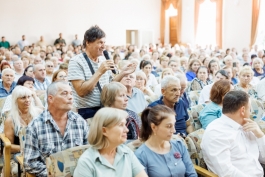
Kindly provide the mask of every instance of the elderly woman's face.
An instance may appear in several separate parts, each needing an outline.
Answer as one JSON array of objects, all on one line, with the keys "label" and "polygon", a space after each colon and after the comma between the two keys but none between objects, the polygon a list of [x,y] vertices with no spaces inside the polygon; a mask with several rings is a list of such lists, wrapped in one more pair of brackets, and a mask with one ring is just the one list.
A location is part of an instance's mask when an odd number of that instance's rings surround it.
[{"label": "elderly woman's face", "polygon": [[126,117],[120,121],[119,123],[112,127],[103,127],[103,133],[106,137],[111,145],[117,145],[117,146],[126,142],[127,138],[127,134],[129,130],[128,129],[126,125],[126,121],[127,117]]},{"label": "elderly woman's face", "polygon": [[225,61],[225,65],[228,66],[232,66],[232,59],[231,58],[227,58]]},{"label": "elderly woman's face", "polygon": [[252,77],[253,77],[251,73],[249,73],[245,72],[247,73],[242,73],[239,75],[239,79],[241,84],[245,84],[248,85],[252,79]]},{"label": "elderly woman's face", "polygon": [[145,79],[143,77],[139,76],[137,76],[136,79],[136,85],[134,85],[138,88],[141,88],[145,86]]},{"label": "elderly woman's face", "polygon": [[262,66],[261,62],[257,61],[256,61],[252,64],[254,64],[254,68],[257,69],[263,68],[262,67]]},{"label": "elderly woman's face", "polygon": [[126,90],[122,90],[118,92],[115,98],[115,100],[111,107],[121,109],[126,109],[128,102],[128,98],[126,94]]},{"label": "elderly woman's face", "polygon": [[17,98],[17,103],[19,110],[24,110],[29,108],[31,103],[32,97],[29,95],[28,95],[21,97]]},{"label": "elderly woman's face", "polygon": [[176,120],[175,115],[171,114],[168,114],[166,119],[165,119],[157,126],[156,127],[153,123],[151,124],[154,135],[155,133],[157,137],[160,137],[158,138],[162,140],[169,141],[172,137],[172,135],[176,132],[175,128],[175,124]]}]

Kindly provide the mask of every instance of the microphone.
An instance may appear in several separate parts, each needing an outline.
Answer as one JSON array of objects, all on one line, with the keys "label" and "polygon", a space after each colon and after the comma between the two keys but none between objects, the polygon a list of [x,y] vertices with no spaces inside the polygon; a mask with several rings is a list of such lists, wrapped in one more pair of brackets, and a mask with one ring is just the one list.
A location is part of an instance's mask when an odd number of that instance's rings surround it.
[{"label": "microphone", "polygon": [[[104,56],[106,59],[106,60],[110,60],[110,58],[107,50],[104,50],[103,52]],[[116,74],[116,71],[114,67],[113,68],[112,73],[115,74]]]}]

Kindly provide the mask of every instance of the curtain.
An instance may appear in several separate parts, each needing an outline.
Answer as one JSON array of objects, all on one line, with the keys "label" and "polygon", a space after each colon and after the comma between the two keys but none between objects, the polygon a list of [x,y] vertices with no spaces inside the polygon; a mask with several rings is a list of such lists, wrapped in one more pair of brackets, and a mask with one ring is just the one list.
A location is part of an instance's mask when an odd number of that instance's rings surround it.
[{"label": "curtain", "polygon": [[194,39],[196,39],[197,31],[198,23],[199,15],[200,5],[206,0],[195,0],[195,6],[194,21]]},{"label": "curtain", "polygon": [[161,0],[161,13],[160,18],[161,16],[160,23],[160,40],[163,45],[164,45],[165,33],[165,13],[166,11],[169,7],[171,3],[176,10],[177,8],[178,15],[176,16],[177,26],[177,43],[180,44],[181,42],[181,33],[182,15],[182,0]]},{"label": "curtain", "polygon": [[222,18],[223,4],[223,0],[211,0],[211,2],[216,2],[216,41],[218,47],[219,45],[219,48],[222,48]]},{"label": "curtain", "polygon": [[258,29],[257,30],[258,22],[259,15],[260,9],[260,0],[252,0],[252,19],[251,34],[251,45],[250,43],[251,47],[250,45],[251,48],[254,44],[256,40]]}]

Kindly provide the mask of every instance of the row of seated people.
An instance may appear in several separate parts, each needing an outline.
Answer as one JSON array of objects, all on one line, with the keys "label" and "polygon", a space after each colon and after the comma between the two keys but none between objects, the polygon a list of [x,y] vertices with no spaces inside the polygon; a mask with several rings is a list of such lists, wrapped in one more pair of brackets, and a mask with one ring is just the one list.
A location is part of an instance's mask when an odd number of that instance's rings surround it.
[{"label": "row of seated people", "polygon": [[[89,133],[87,125],[83,118],[76,114],[70,111],[72,102],[71,89],[67,83],[57,83],[55,82],[48,87],[48,110],[41,113],[41,115],[34,119],[34,112],[30,112],[32,109],[31,91],[25,87],[20,86],[15,89],[13,97],[14,103],[18,108],[17,112],[22,112],[26,115],[31,115],[30,119],[23,117],[19,120],[20,126],[25,126],[33,119],[27,129],[24,153],[24,162],[25,170],[38,176],[42,176],[42,172],[46,175],[45,158],[52,154],[68,148],[79,145],[87,144],[87,136],[95,138],[102,133],[108,139],[115,138],[111,142],[117,143],[116,147],[126,141],[128,135],[135,133],[132,128],[126,126],[126,118],[135,119],[125,108],[128,101],[125,95],[126,89],[122,84],[113,82],[103,88],[102,95],[102,102],[105,107],[117,108],[113,111],[116,113],[120,110],[125,110],[126,114],[123,121],[108,122],[105,124],[101,123],[102,129],[99,129],[99,125],[94,127],[97,131],[93,129],[93,121],[98,123],[99,119],[93,118]],[[192,166],[191,169],[191,161],[182,143],[177,141],[177,145],[167,142],[177,130],[176,124],[175,111],[165,106],[162,108],[156,105],[154,109],[150,108],[146,109],[142,114],[141,119],[141,132],[138,136],[146,143],[136,152],[136,157],[137,155],[149,176],[154,176],[151,174],[160,174],[153,169],[151,164],[150,169],[147,168],[147,160],[149,165],[152,161],[157,165],[157,158],[163,154],[165,156],[169,155],[176,159],[182,159],[185,167],[183,173],[190,173],[196,175]],[[230,92],[233,97],[229,99],[241,98],[237,95],[244,95],[246,104],[235,104],[242,109],[235,111],[242,117],[241,126],[247,122],[252,125],[245,131],[252,131],[255,136],[263,137],[261,132],[256,123],[248,119],[246,121],[244,118],[249,116],[250,107],[249,102],[249,96],[242,91],[234,91]],[[6,135],[13,135],[13,140],[12,145],[14,142],[15,132],[19,129],[16,124],[17,121],[8,118],[5,124],[14,128],[5,129]],[[98,160],[105,166],[102,160],[106,160],[113,165],[115,164],[113,153],[119,152],[112,149],[112,153],[108,154],[100,153],[104,158]],[[105,114],[101,117],[105,120],[108,115],[113,115],[110,110],[104,110],[99,113]],[[100,175],[102,170],[93,169],[93,176]],[[20,148],[15,145],[11,148],[13,152],[19,152]],[[163,164],[177,166],[178,162],[168,164],[172,159],[167,162],[160,162]],[[76,173],[83,173],[84,164],[81,164],[81,169],[74,172]],[[147,151],[145,155],[138,155],[140,149]],[[170,166],[163,171],[164,176],[170,171]],[[102,137],[93,141],[96,145],[99,141],[104,139]],[[228,100],[229,103],[234,103],[238,100]],[[173,147],[177,148],[177,152],[171,151]],[[93,146],[93,144],[88,137],[89,143]],[[218,174],[213,168],[209,168],[214,172]],[[15,114],[11,110],[11,117]],[[141,159],[148,155],[148,159]],[[169,76],[164,79],[174,78]],[[21,91],[24,94],[16,94]],[[136,122],[133,126],[139,126]],[[95,169],[97,166],[91,164]],[[119,113],[115,118],[120,117]],[[230,83],[227,81],[228,85],[231,87]],[[83,162],[87,165],[91,163]],[[232,109],[232,112],[238,109]],[[91,132],[95,133],[93,137]],[[94,152],[93,148],[89,150]],[[14,130],[13,134],[9,133]],[[150,156],[154,157],[153,161]],[[88,173],[86,171],[83,176]],[[62,121],[63,117],[66,120]],[[180,170],[175,173],[180,173]],[[90,171],[92,167],[89,166]],[[207,147],[211,144],[210,142]]]},{"label": "row of seated people", "polygon": [[[193,132],[193,126],[187,111],[190,107],[189,94],[193,91],[203,89],[206,85],[211,83],[220,68],[218,64],[223,60],[225,63],[226,67],[230,69],[230,75],[227,70],[228,86],[230,81],[237,81],[236,74],[231,77],[231,58],[228,56],[218,59],[208,60],[209,64],[217,64],[213,72],[208,77],[207,62],[202,63],[207,66],[202,66],[201,58],[197,58],[191,55],[188,62],[191,69],[184,68],[180,71],[179,66],[179,58],[169,60],[169,57],[160,56],[155,50],[152,54],[153,60],[143,58],[136,60],[135,62],[135,58],[120,61],[119,63],[125,63],[125,67],[121,67],[119,72],[113,80],[119,81],[126,89],[115,92],[106,96],[105,87],[114,84],[107,82],[107,78],[113,65],[112,61],[103,61],[100,66],[96,63],[101,62],[98,58],[99,53],[97,49],[104,50],[104,32],[98,30],[93,28],[85,33],[86,49],[85,53],[74,56],[71,60],[69,65],[68,78],[71,83],[75,106],[77,106],[78,112],[81,116],[81,111],[85,112],[87,108],[99,106],[100,100],[102,104],[105,99],[111,99],[115,98],[120,104],[111,105],[115,102],[113,100],[108,106],[118,107],[125,110],[131,115],[127,121],[129,122],[128,127],[129,131],[127,135],[128,139],[136,139],[140,136],[138,131],[143,124],[138,116],[147,106],[152,107],[163,104],[175,111],[175,118],[176,122],[174,126],[176,133],[183,137],[185,137]],[[47,143],[49,139],[63,138],[58,135],[55,138],[54,132],[59,132],[65,121],[48,121],[51,125],[55,125],[55,131],[51,133],[46,133],[51,136],[42,136],[46,139],[42,142],[45,146],[42,151],[59,151],[67,148],[67,144],[61,139],[52,143]],[[45,76],[45,68],[42,64],[34,63],[33,69],[35,80],[34,86],[37,91],[43,93],[49,86],[50,82],[45,82],[48,80]],[[160,86],[160,92],[155,99],[151,94],[158,85],[160,79],[154,78],[156,73],[151,71],[156,67],[159,68],[157,58],[166,58],[164,71],[168,69],[167,67],[172,67],[173,74],[162,78]],[[85,54],[89,56],[91,60],[95,61],[93,64],[97,70],[95,76],[89,78],[94,74],[89,69],[84,58]],[[49,109],[50,94],[45,95],[48,105],[48,109],[43,112],[45,118],[49,117],[49,112],[52,117],[57,115]],[[90,41],[89,33],[96,30],[102,34],[97,37],[96,41]],[[99,83],[103,88],[101,92],[97,87],[97,79],[93,84],[93,78],[98,77],[97,74],[100,74]],[[133,67],[128,67],[129,65],[140,66],[136,68],[143,71],[137,73],[137,78]],[[68,109],[70,102],[60,105],[61,102],[56,102],[57,105]],[[76,141],[70,143],[78,145],[81,140],[76,137]],[[96,42],[101,42],[100,48],[93,47]],[[242,81],[243,85],[239,83],[244,89],[250,86]],[[67,95],[67,92],[57,95],[61,98]],[[246,78],[252,80],[252,76],[246,73]],[[140,78],[139,75],[146,76],[146,80]],[[234,69],[242,67],[240,70],[246,68],[240,65]],[[17,61],[14,61],[14,68],[16,71],[16,65]],[[191,76],[191,83],[186,83]],[[52,106],[57,108],[57,113],[59,113],[59,108],[54,105]],[[83,116],[84,119],[92,117]],[[41,158],[44,162],[46,156]],[[9,94],[13,91],[8,89]],[[44,127],[41,132],[45,133]],[[6,74],[2,75],[4,80]],[[44,123],[39,123],[42,125],[48,125]],[[89,87],[94,84],[94,88]],[[88,119],[89,124],[92,119]],[[48,68],[48,59],[46,62]],[[6,69],[2,70],[4,74]],[[34,157],[34,154],[29,157]],[[96,54],[95,56],[90,54]],[[177,75],[177,78],[173,75]]]}]

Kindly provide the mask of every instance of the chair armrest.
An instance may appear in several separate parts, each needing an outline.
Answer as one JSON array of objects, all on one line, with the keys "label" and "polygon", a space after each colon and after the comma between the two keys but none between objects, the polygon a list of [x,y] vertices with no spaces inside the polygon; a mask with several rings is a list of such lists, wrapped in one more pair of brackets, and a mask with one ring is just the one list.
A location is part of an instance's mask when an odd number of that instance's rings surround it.
[{"label": "chair armrest", "polygon": [[0,136],[0,138],[3,142],[5,147],[7,148],[11,148],[11,144],[10,140],[6,137],[4,133],[1,133]]},{"label": "chair armrest", "polygon": [[4,173],[6,177],[6,175],[9,176],[11,172],[10,160],[11,158],[11,144],[10,140],[6,137],[4,133],[1,133],[0,136],[0,138],[4,144],[4,149],[3,153],[4,157]]},{"label": "chair armrest", "polygon": [[197,173],[205,177],[219,177],[217,175],[199,166],[195,165],[194,166],[194,167]]},{"label": "chair armrest", "polygon": [[[17,156],[16,155],[16,159],[20,165],[21,166],[23,167],[23,156],[21,155]],[[33,174],[27,173],[26,171],[26,177],[35,177],[35,175]]]}]

